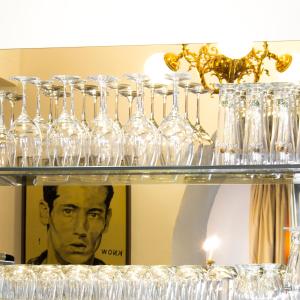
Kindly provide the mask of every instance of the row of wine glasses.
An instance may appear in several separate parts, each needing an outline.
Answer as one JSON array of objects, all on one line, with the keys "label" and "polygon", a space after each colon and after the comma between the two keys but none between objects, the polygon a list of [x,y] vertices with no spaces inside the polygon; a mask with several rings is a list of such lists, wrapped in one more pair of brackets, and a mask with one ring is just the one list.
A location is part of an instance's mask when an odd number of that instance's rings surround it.
[{"label": "row of wine glasses", "polygon": [[215,146],[214,159],[214,165],[230,165],[243,164],[248,165],[271,164],[286,164],[300,162],[300,148],[299,111],[300,90],[299,85],[288,83],[278,83],[237,84],[220,85],[218,126]]},{"label": "row of wine glasses", "polygon": [[[22,107],[20,115],[15,119],[13,113],[13,106],[10,126],[7,130],[4,123],[3,108],[3,100],[11,98],[10,102],[14,104],[18,97],[4,91],[0,92],[0,160],[1,166],[17,166],[21,167],[40,166],[123,166],[189,165],[194,164],[200,166],[203,152],[203,145],[211,145],[212,141],[200,123],[200,95],[206,92],[199,84],[191,83],[189,73],[174,73],[166,75],[167,79],[173,83],[173,90],[161,84],[152,84],[146,75],[135,73],[125,75],[126,79],[135,83],[135,90],[128,84],[118,82],[117,78],[106,75],[95,75],[83,80],[78,76],[62,75],[55,75],[51,81],[43,81],[36,77],[15,76],[10,79],[22,82]],[[36,86],[36,112],[32,119],[27,112],[27,99],[26,86],[28,82]],[[119,94],[126,97],[129,103],[129,120],[122,126],[119,120],[118,103]],[[196,123],[192,125],[188,115],[188,96],[189,92],[197,94],[197,106]],[[154,93],[163,95],[163,121],[158,125],[154,115]],[[110,117],[107,110],[107,101],[108,87],[115,91],[115,112],[114,119]],[[82,92],[82,113],[80,119],[76,117],[74,106],[74,88]],[[50,98],[49,116],[47,120],[41,116],[41,91]],[[144,87],[149,87],[151,94],[151,115],[148,119],[144,112]],[[94,117],[92,122],[88,122],[86,115],[86,95],[92,96],[94,108]],[[179,110],[178,89],[180,85],[185,91],[185,113],[182,117]],[[173,96],[173,102],[171,110],[167,116],[166,109],[166,98],[169,94]],[[63,97],[62,110],[58,112],[59,97]],[[90,84],[86,81],[97,82],[97,85]],[[132,108],[134,103],[136,107],[133,114]],[[59,81],[63,86],[54,84]],[[69,110],[67,103],[69,97]]]}]

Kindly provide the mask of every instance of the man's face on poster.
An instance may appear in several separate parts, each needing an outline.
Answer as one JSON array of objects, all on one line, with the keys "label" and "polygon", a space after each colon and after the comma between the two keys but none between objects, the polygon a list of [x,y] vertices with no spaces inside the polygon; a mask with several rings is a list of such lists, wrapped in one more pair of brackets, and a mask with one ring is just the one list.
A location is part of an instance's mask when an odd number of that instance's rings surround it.
[{"label": "man's face on poster", "polygon": [[59,186],[58,191],[59,197],[55,199],[52,210],[49,217],[49,227],[48,231],[49,237],[49,242],[51,243],[56,255],[60,261],[71,264],[88,264],[93,259],[94,255],[100,244],[103,233],[107,227],[112,212],[106,208],[105,201],[108,190],[104,187],[81,187],[75,190],[69,186]]}]

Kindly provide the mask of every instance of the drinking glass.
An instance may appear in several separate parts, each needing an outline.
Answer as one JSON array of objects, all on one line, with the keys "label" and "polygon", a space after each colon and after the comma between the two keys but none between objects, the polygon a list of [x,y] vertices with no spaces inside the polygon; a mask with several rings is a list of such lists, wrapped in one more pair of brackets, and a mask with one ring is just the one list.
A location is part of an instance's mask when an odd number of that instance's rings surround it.
[{"label": "drinking glass", "polygon": [[264,299],[273,299],[280,295],[283,291],[283,283],[281,275],[282,265],[280,264],[274,264],[268,263],[270,264],[262,264],[262,275],[259,282],[260,286],[259,289],[260,293],[260,297]]},{"label": "drinking glass", "polygon": [[3,101],[7,96],[8,93],[6,91],[0,90],[0,167],[5,167],[12,166],[14,161],[15,155],[15,141],[13,135],[6,129],[4,121]]},{"label": "drinking glass", "polygon": [[81,92],[82,96],[82,106],[80,124],[83,136],[82,141],[82,145],[80,163],[78,163],[82,166],[86,166],[89,165],[90,156],[91,136],[91,130],[88,124],[86,114],[86,96],[88,92],[96,87],[97,86],[86,84],[86,81],[82,80],[75,85],[75,89],[79,90]]},{"label": "drinking glass", "polygon": [[194,85],[194,83],[192,83],[188,80],[180,80],[178,86],[184,89],[184,118],[190,125],[192,128],[192,124],[189,118],[189,97],[190,87],[191,89]]},{"label": "drinking glass", "polygon": [[[66,89],[68,83],[73,87],[74,82],[78,81],[78,76],[61,75],[57,75],[53,78],[60,81],[63,83],[63,89],[64,93],[63,100],[63,106],[62,111],[58,118],[54,121],[52,126],[49,131],[48,145],[49,153],[49,161],[50,165],[67,166],[78,166],[81,155],[82,136],[82,132],[81,127],[79,123],[74,117],[74,113],[71,109],[70,114],[67,110],[67,93]],[[74,107],[73,100],[73,96],[71,92],[71,107]]]},{"label": "drinking glass", "polygon": [[113,89],[115,94],[115,98],[114,121],[119,128],[121,129],[122,127],[122,125],[119,118],[119,96],[120,92],[119,91],[123,89],[124,90],[128,89],[130,86],[129,84],[114,82],[116,83],[110,83],[109,86],[108,84],[109,88]]},{"label": "drinking glass", "polygon": [[237,106],[236,104],[237,100],[235,96],[235,91],[236,85],[232,84],[228,84],[224,85],[217,85],[220,87],[219,98],[218,122],[217,129],[213,164],[218,165],[235,165],[240,163],[241,155],[241,143],[237,115]]},{"label": "drinking glass", "polygon": [[49,163],[49,155],[48,151],[47,142],[49,127],[49,123],[42,117],[40,112],[41,106],[41,87],[44,85],[49,85],[52,83],[48,81],[44,81],[37,78],[29,82],[32,84],[36,87],[36,112],[35,116],[33,120],[34,122],[38,127],[41,133],[42,143],[41,156],[39,165],[43,166],[47,166]]},{"label": "drinking glass", "polygon": [[266,132],[266,123],[264,119],[264,91],[262,86],[258,84],[253,84],[248,87],[246,93],[247,101],[247,105],[245,121],[245,133],[243,143],[243,162],[246,164],[267,164],[269,160],[269,153]]},{"label": "drinking glass", "polygon": [[178,85],[179,80],[189,80],[191,76],[187,73],[174,73],[170,74],[166,74],[166,78],[173,81],[173,102],[171,111],[167,117],[162,121],[159,127],[160,132],[162,137],[161,148],[161,160],[162,164],[167,166],[174,165],[172,166],[184,165],[186,166],[191,165],[193,159],[194,149],[194,132],[192,128],[186,119],[182,117],[179,112]]},{"label": "drinking glass", "polygon": [[[133,73],[135,74],[126,74],[127,78],[136,82],[137,99],[136,102],[136,111],[130,118],[124,127],[124,135],[125,139],[124,148],[124,161],[127,166],[152,166],[156,165],[159,155],[160,139],[160,135],[156,127],[148,120],[144,114],[143,93],[143,87],[145,82],[148,81],[148,77],[142,74]],[[126,94],[133,98],[132,92]],[[120,92],[122,95],[122,90]]]},{"label": "drinking glass", "polygon": [[15,76],[10,79],[20,81],[22,85],[22,108],[21,113],[12,125],[9,131],[14,137],[15,141],[15,149],[16,153],[14,165],[16,166],[25,167],[38,166],[40,160],[42,149],[42,138],[40,129],[30,117],[27,112],[27,105],[26,84],[37,78],[35,77]]},{"label": "drinking glass", "polygon": [[163,84],[150,82],[146,82],[148,83],[145,83],[145,86],[150,89],[150,98],[151,102],[150,109],[150,119],[149,117],[150,122],[152,122],[154,126],[158,128],[158,125],[155,119],[154,105],[155,95],[155,91],[158,90],[159,90],[166,86]]},{"label": "drinking glass", "polygon": [[108,84],[117,80],[115,77],[104,75],[95,75],[88,78],[98,82],[100,95],[100,99],[99,114],[95,119],[92,125],[91,130],[91,165],[102,166],[115,166],[121,162],[122,149],[123,145],[123,132],[116,124],[108,115],[107,110],[107,86]]},{"label": "drinking glass", "polygon": [[207,93],[207,89],[206,91],[200,84],[196,83],[190,83],[189,86],[189,92],[196,94],[197,99],[196,112],[196,120],[195,124],[192,125],[194,131],[196,143],[195,151],[192,165],[201,165],[203,161],[203,156],[205,156],[205,162],[210,163],[212,159],[212,154],[213,152],[211,148],[212,148],[213,142],[209,134],[205,131],[200,122],[200,95]]},{"label": "drinking glass", "polygon": [[295,162],[295,146],[294,127],[295,125],[293,115],[294,110],[295,112],[294,101],[294,95],[290,85],[284,83],[272,84],[273,98],[273,113],[272,132],[270,146],[270,162],[276,164],[284,164],[291,163]]},{"label": "drinking glass", "polygon": [[260,289],[259,291],[260,284],[260,280],[262,272],[261,266],[257,264],[247,264],[241,265],[236,266],[236,268],[238,275],[235,280],[234,289],[234,299],[241,300],[247,300],[260,299]]}]

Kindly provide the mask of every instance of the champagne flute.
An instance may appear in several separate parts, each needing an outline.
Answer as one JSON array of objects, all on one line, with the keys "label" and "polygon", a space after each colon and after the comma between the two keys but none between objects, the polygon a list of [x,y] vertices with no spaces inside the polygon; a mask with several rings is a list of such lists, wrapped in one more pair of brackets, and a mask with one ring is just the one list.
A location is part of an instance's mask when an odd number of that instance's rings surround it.
[{"label": "champagne flute", "polygon": [[31,81],[38,78],[34,77],[19,76],[15,76],[10,79],[20,81],[22,85],[22,108],[21,113],[18,117],[13,123],[10,129],[10,133],[14,136],[15,141],[15,145],[16,157],[14,164],[15,166],[24,167],[38,166],[40,160],[42,148],[41,145],[42,141],[41,132],[39,128],[35,123],[30,117],[27,112],[27,105],[26,84]]}]

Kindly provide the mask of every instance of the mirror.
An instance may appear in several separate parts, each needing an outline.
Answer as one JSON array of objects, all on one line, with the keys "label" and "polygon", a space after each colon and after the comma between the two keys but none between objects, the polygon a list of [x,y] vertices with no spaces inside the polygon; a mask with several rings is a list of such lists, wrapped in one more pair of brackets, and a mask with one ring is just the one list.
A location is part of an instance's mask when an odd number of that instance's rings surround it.
[{"label": "mirror", "polygon": [[[206,257],[202,247],[207,236],[218,234],[221,244],[214,252],[212,257],[217,263],[226,264],[244,263],[249,262],[249,247],[250,185],[217,186],[150,185],[133,185],[131,195],[131,264],[205,264]],[[57,74],[67,74],[78,75],[85,79],[88,75],[100,74],[107,74],[116,76],[122,79],[123,73],[143,72],[145,62],[152,54],[170,52],[179,53],[181,45],[153,45],[149,46],[128,46],[33,49],[0,50],[1,78],[8,79],[13,75],[33,75],[46,80]],[[20,262],[20,257],[21,215],[21,193],[19,189],[1,188],[1,205],[4,209],[0,212],[7,217],[0,217],[2,244],[0,250],[11,252]],[[270,76],[263,74],[261,81],[290,81],[299,77],[298,72],[300,63],[297,54],[300,50],[300,42],[270,42],[269,46],[272,51],[279,54],[288,53],[293,54],[293,61],[290,69],[284,73],[276,72],[273,62],[266,61],[266,66],[270,71]],[[218,101],[217,95],[207,95],[202,96],[200,115],[201,122],[206,131],[211,135],[215,132],[217,124]],[[120,96],[119,105],[119,114],[120,122],[124,125],[128,118],[128,99]],[[35,110],[35,90],[33,86],[28,86],[28,113],[33,117]],[[156,96],[154,108],[156,121],[160,123],[163,117],[162,96]],[[76,98],[75,108],[76,116],[80,119],[82,106],[80,92],[76,91]],[[195,111],[196,95],[191,95],[189,114],[191,121],[195,122]],[[49,108],[49,98],[42,96],[42,115],[47,119]],[[108,112],[112,117],[114,113],[114,95],[111,91],[108,100]],[[87,117],[89,121],[93,115],[93,103],[90,96],[87,102]],[[148,117],[151,110],[149,98],[151,93],[146,90],[145,112]],[[7,126],[9,122],[9,105],[7,102],[4,108]],[[199,82],[198,72],[191,72],[193,81]],[[17,103],[15,107],[15,115],[20,114],[21,104]],[[171,101],[170,96],[167,100],[167,112],[170,111]],[[194,44],[189,47],[195,51],[201,46]],[[180,111],[184,112],[184,100],[180,102]],[[182,100],[184,94],[181,88],[180,93]],[[182,66],[182,70],[186,70],[187,64]],[[262,43],[256,43],[255,47],[259,47]],[[58,109],[62,108],[60,103]]]}]

